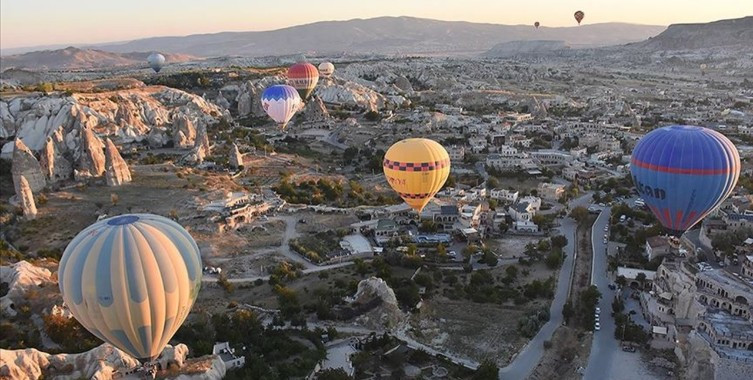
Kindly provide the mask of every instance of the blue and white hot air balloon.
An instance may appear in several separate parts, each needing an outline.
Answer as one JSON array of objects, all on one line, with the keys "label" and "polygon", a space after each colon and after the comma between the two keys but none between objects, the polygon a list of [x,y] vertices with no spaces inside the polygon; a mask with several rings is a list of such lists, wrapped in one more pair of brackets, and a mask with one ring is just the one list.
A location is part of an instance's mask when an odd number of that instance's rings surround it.
[{"label": "blue and white hot air balloon", "polygon": [[732,192],[739,178],[741,165],[739,153],[733,143],[723,135],[715,131],[703,127],[674,125],[653,130],[640,140],[632,153],[631,170],[634,184],[647,205],[665,228],[677,237],[692,227],[722,203]]},{"label": "blue and white hot air balloon", "polygon": [[58,276],[59,285],[64,301],[76,319],[95,336],[129,354],[143,363],[156,358],[187,317],[200,289],[202,273],[200,250],[191,235],[177,223],[164,217],[150,214],[128,214],[98,221],[80,232],[66,248],[60,262]]},{"label": "blue and white hot air balloon", "polygon": [[149,65],[154,71],[158,73],[164,65],[166,60],[164,56],[163,55],[159,53],[153,52],[147,57],[147,61]]},{"label": "blue and white hot air balloon", "polygon": [[296,89],[288,85],[274,85],[265,89],[261,97],[262,106],[267,114],[284,129],[289,121],[302,106],[302,100]]}]

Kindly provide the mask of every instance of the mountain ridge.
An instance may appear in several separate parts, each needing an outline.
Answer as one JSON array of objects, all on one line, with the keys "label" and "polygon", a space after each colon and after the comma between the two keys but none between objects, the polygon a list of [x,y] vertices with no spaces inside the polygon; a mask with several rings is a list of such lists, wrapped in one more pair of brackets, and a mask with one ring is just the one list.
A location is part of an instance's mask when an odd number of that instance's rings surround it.
[{"label": "mountain ridge", "polygon": [[467,52],[484,52],[499,43],[517,40],[532,40],[551,39],[562,40],[573,46],[586,46],[591,47],[621,44],[643,40],[664,30],[664,26],[643,25],[623,23],[605,23],[568,27],[541,27],[537,29],[530,25],[508,25],[459,21],[446,21],[402,16],[334,21],[323,21],[266,31],[205,33],[182,36],[152,37],[125,42],[101,44],[91,47],[105,51],[119,53],[134,51],[155,51],[186,54],[202,57],[231,56],[244,56],[255,57],[304,53],[337,54],[345,52],[359,54],[390,54],[401,53],[408,54],[437,53],[455,54]]}]

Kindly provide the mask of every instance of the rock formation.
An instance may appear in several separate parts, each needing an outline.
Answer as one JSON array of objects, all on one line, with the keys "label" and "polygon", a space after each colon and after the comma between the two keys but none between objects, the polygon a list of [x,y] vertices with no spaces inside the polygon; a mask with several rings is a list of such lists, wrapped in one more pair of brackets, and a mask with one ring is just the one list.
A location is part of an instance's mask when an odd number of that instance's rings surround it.
[{"label": "rock formation", "polygon": [[232,143],[230,150],[230,152],[229,163],[231,167],[236,169],[244,165],[243,157],[235,143]]},{"label": "rock formation", "polygon": [[413,88],[411,82],[404,76],[399,76],[395,79],[394,83],[395,87],[396,87],[400,90],[407,93],[413,92]]},{"label": "rock formation", "polygon": [[[73,171],[73,168],[70,162],[66,159],[61,151],[60,147],[64,146],[62,138],[62,132],[58,135],[57,133],[49,137],[41,153],[41,158],[40,163],[45,175],[50,183],[53,183],[65,180],[70,178]],[[60,138],[59,142],[55,142],[57,138]]]},{"label": "rock formation", "polygon": [[376,298],[381,299],[380,306],[358,317],[360,323],[366,326],[377,328],[394,327],[405,319],[405,315],[399,308],[397,299],[393,290],[383,279],[375,277],[371,277],[359,282],[357,292],[353,298],[353,302],[362,304],[366,304]]},{"label": "rock formation", "polygon": [[[66,380],[83,378],[88,379],[107,380],[123,378],[126,372],[137,367],[141,364],[129,355],[108,344],[103,344],[86,352],[75,354],[60,354],[52,355],[35,349],[15,350],[6,350],[0,349],[0,378],[8,378],[16,380],[35,380],[42,377]],[[183,344],[179,344],[174,347],[167,344],[160,357],[156,359],[157,369],[177,368],[176,374],[171,374],[171,378],[183,380],[218,380],[223,378],[226,373],[226,367],[219,356],[208,356],[198,359],[201,363],[191,366],[190,372],[183,374],[180,369],[184,366],[188,352],[188,347]]]},{"label": "rock formation", "polygon": [[305,105],[302,113],[304,121],[311,122],[318,122],[325,121],[329,118],[329,114],[321,98],[314,96],[312,96]]},{"label": "rock formation", "polygon": [[101,141],[94,133],[91,128],[85,128],[87,127],[81,129],[81,142],[79,148],[78,155],[79,159],[78,164],[78,175],[80,178],[93,177],[99,177],[105,172],[105,157],[103,151],[103,145]]},{"label": "rock formation", "polygon": [[261,95],[265,88],[271,85],[276,84],[283,83],[284,79],[275,75],[274,77],[266,77],[257,81],[249,81],[237,88],[238,93],[236,98],[238,114],[241,116],[246,116],[250,115],[255,116],[266,116],[261,104]]},{"label": "rock formation", "polygon": [[25,177],[32,192],[37,192],[43,189],[46,185],[45,178],[40,165],[38,161],[30,149],[26,146],[22,140],[17,138],[15,139],[11,171],[15,189],[17,194],[20,192],[20,178]]},{"label": "rock formation", "polygon": [[8,294],[0,298],[0,305],[2,305],[1,314],[5,316],[12,316],[16,314],[13,305],[14,300],[19,300],[24,298],[27,290],[52,283],[51,272],[45,268],[35,266],[26,261],[22,261],[8,266],[0,266],[0,283],[9,283]]},{"label": "rock formation", "polygon": [[105,150],[106,162],[106,171],[105,171],[107,186],[119,186],[125,183],[131,182],[131,175],[130,170],[127,164],[120,154],[117,148],[111,140],[107,137]]},{"label": "rock formation", "polygon": [[[181,148],[191,148],[195,142],[196,134],[196,129],[194,126],[192,121],[185,115],[177,115],[173,121],[173,133],[175,146]],[[182,133],[182,138],[177,136]]]},{"label": "rock formation", "polygon": [[19,177],[19,183],[18,190],[16,194],[20,205],[22,209],[24,217],[28,220],[34,219],[37,215],[37,211],[33,194],[31,190],[28,182],[24,176]]},{"label": "rock formation", "polygon": [[197,130],[196,139],[194,144],[194,148],[202,151],[204,156],[211,155],[211,147],[209,141],[207,130],[205,125],[200,125]]},{"label": "rock formation", "polygon": [[[19,96],[7,101],[0,99],[0,137],[6,138],[15,136],[23,139],[25,144],[36,153],[43,149],[48,137],[61,128],[68,150],[75,153],[79,148],[82,128],[90,128],[98,135],[111,137],[116,143],[140,142],[148,138],[150,144],[162,146],[169,141],[166,129],[175,118],[184,115],[192,120],[194,125],[215,123],[222,117],[229,116],[226,110],[195,95],[179,90],[161,86],[145,86],[121,90],[62,97],[52,96]],[[13,153],[13,143],[3,145],[2,157],[9,160]],[[78,160],[77,156],[71,162]],[[31,184],[31,178],[27,177]]]}]

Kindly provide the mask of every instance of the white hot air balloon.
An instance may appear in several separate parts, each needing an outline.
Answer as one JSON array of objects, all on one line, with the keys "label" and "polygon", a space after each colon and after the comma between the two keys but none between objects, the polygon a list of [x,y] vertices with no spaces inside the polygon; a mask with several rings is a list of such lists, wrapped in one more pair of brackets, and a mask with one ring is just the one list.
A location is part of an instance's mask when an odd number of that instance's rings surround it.
[{"label": "white hot air balloon", "polygon": [[150,214],[127,214],[99,221],[82,230],[67,246],[61,259],[58,274],[59,287],[66,305],[77,320],[95,336],[129,354],[143,363],[153,361],[160,353],[187,317],[200,289],[202,273],[200,252],[196,243],[189,233],[177,223],[164,217]]},{"label": "white hot air balloon", "polygon": [[155,53],[152,53],[148,56],[147,61],[149,65],[154,71],[158,73],[161,70],[165,63],[165,58],[162,54],[154,52]]},{"label": "white hot air balloon", "polygon": [[322,62],[318,67],[319,72],[322,76],[326,78],[331,76],[333,73],[335,69],[334,65],[330,62]]}]

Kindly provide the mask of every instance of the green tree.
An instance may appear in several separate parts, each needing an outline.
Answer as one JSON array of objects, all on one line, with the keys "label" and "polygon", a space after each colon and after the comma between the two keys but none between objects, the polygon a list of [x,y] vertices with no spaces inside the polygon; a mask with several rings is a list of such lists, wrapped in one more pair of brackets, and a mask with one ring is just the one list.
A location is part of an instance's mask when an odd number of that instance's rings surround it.
[{"label": "green tree", "polygon": [[625,276],[621,275],[619,276],[618,276],[615,282],[621,287],[623,287],[627,285],[627,280]]},{"label": "green tree", "polygon": [[589,214],[588,210],[584,207],[580,206],[573,208],[570,213],[570,217],[577,221],[579,224],[583,224],[588,218]]},{"label": "green tree", "polygon": [[350,380],[355,379],[349,375],[341,367],[336,369],[325,369],[318,372],[316,376],[316,380]]},{"label": "green tree", "polygon": [[505,270],[507,277],[508,277],[514,280],[517,278],[518,274],[518,269],[514,264],[509,266],[505,269]]},{"label": "green tree", "polygon": [[499,369],[495,362],[491,361],[493,360],[485,359],[481,364],[472,377],[473,380],[498,380],[499,376]]}]

